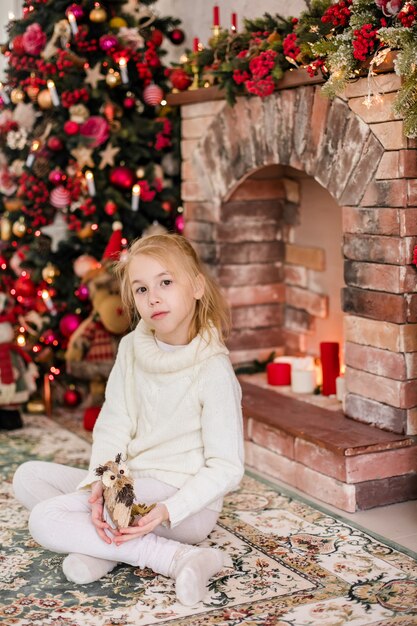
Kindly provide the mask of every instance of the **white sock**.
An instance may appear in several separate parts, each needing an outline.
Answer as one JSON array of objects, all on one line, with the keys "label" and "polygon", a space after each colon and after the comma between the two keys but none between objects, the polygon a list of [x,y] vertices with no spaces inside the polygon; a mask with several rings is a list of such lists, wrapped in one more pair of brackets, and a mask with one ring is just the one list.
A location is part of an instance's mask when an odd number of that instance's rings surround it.
[{"label": "white sock", "polygon": [[175,586],[177,599],[185,606],[192,606],[201,601],[205,596],[209,579],[222,569],[223,565],[223,554],[219,549],[205,548],[193,548],[183,551],[182,547],[178,551],[178,558],[174,557],[173,577],[175,578]]},{"label": "white sock", "polygon": [[106,574],[113,570],[117,563],[113,561],[98,558],[76,553],[70,553],[64,560],[62,565],[63,573],[69,581],[79,584],[86,584],[94,582],[98,580]]}]

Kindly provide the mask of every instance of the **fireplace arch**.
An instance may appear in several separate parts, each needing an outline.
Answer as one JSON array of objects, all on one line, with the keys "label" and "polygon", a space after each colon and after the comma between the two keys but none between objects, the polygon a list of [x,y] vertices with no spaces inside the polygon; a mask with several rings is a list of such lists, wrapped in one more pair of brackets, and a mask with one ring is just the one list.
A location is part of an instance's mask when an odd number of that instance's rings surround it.
[{"label": "fireplace arch", "polygon": [[[416,145],[402,135],[402,121],[394,118],[391,105],[398,83],[394,74],[377,76],[380,92],[385,93],[383,104],[368,110],[363,102],[367,87],[365,78],[350,86],[343,96],[330,101],[322,97],[319,85],[305,84],[281,89],[267,99],[240,98],[235,107],[230,107],[222,100],[182,102],[182,190],[185,218],[185,232],[224,285],[236,314],[245,302],[247,313],[239,312],[240,319],[246,315],[251,332],[232,340],[231,349],[238,362],[245,353],[265,352],[278,346],[284,322],[287,289],[283,272],[276,271],[280,256],[285,259],[289,225],[285,220],[277,229],[277,238],[269,238],[277,214],[288,215],[289,207],[296,203],[298,181],[293,171],[304,172],[326,189],[340,206],[343,214],[343,248],[345,285],[342,290],[341,307],[344,312],[346,376],[345,412],[351,417],[395,432],[413,434],[417,432],[417,311],[415,270],[410,263],[417,230]],[[261,306],[266,319],[276,313],[279,323],[269,345],[261,328],[256,327],[256,316]],[[258,260],[267,261],[270,255],[270,282],[259,282]],[[230,265],[248,265],[246,276],[236,270],[235,283]],[[314,303],[319,313],[323,304],[318,297]],[[258,229],[247,225],[258,220]],[[270,173],[264,178],[259,178],[259,172]]]}]

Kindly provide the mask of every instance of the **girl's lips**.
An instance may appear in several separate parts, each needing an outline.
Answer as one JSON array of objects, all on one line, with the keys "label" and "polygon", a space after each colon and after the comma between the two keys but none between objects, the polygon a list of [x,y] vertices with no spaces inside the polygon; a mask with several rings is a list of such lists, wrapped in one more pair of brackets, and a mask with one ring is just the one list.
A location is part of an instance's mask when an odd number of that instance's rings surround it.
[{"label": "girl's lips", "polygon": [[166,315],[167,315],[167,312],[163,311],[159,312],[157,312],[152,315],[151,318],[151,319],[155,320],[160,319]]}]

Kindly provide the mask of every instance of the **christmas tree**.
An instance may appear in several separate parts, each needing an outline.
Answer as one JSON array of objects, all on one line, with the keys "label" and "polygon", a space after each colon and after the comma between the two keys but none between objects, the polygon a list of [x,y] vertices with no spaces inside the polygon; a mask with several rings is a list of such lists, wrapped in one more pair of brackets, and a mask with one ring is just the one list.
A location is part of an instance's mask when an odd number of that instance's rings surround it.
[{"label": "christmas tree", "polygon": [[168,71],[163,62],[163,41],[166,36],[174,43],[182,43],[183,35],[176,19],[158,17],[151,7],[152,1],[123,0],[81,1],[71,3],[67,0],[25,0],[21,19],[13,19],[8,25],[9,41],[2,47],[8,61],[7,79],[0,86],[0,202],[1,230],[0,253],[0,291],[9,296],[8,314],[16,323],[16,340],[38,364],[42,374],[52,377],[63,370],[65,350],[70,336],[91,310],[91,300],[82,278],[101,263],[106,250],[118,249],[151,228],[180,229],[182,217],[178,211],[178,167],[175,114],[164,104],[164,95],[168,90]]}]

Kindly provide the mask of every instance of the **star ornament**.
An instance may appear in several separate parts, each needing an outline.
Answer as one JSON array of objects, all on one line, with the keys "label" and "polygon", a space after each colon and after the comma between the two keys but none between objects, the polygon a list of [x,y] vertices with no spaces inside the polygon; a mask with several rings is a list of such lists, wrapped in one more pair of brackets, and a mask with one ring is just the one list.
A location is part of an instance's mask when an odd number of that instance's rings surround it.
[{"label": "star ornament", "polygon": [[114,164],[115,155],[120,151],[119,147],[114,146],[109,142],[104,150],[99,153],[101,158],[100,164],[98,166],[100,170],[104,169],[107,165],[113,168]]},{"label": "star ornament", "polygon": [[94,162],[92,158],[92,154],[93,150],[84,146],[79,146],[71,150],[71,153],[75,158],[80,169],[82,169],[86,166],[91,167],[89,168],[94,168],[95,166]]},{"label": "star ornament", "polygon": [[56,252],[58,248],[60,242],[65,240],[68,236],[68,226],[66,221],[64,217],[61,212],[57,212],[55,216],[54,221],[49,225],[41,228],[42,233],[46,235],[52,239],[51,248],[52,252]]},{"label": "star ornament", "polygon": [[105,80],[105,76],[101,72],[101,62],[97,62],[93,68],[88,67],[84,67],[86,74],[85,83],[89,84],[92,89],[96,89],[98,84],[101,80]]}]

